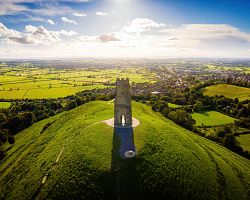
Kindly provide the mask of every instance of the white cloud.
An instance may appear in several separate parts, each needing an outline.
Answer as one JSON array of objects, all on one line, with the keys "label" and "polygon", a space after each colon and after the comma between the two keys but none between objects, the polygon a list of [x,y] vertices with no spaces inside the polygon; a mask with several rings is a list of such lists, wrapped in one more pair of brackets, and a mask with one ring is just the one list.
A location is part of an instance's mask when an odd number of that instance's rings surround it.
[{"label": "white cloud", "polygon": [[25,26],[25,32],[28,33],[33,33],[31,34],[35,33],[38,29],[43,30],[42,32],[46,32],[50,34],[59,36],[60,35],[67,36],[71,37],[69,36],[73,36],[78,35],[78,33],[72,30],[70,31],[61,30],[59,31],[49,31],[42,26],[38,27],[30,25],[26,25],[28,26]]},{"label": "white cloud", "polygon": [[130,33],[141,33],[147,31],[149,31],[154,28],[160,28],[165,27],[165,24],[161,23],[158,23],[150,19],[146,18],[136,18],[126,25],[123,28],[124,31]]},{"label": "white cloud", "polygon": [[69,37],[78,35],[78,33],[77,32],[70,30],[72,31],[68,31],[63,30],[55,32],[57,33],[64,36],[68,36]]},{"label": "white cloud", "polygon": [[18,4],[15,3],[21,2],[23,1],[13,0],[6,0],[8,1],[3,0],[5,1],[0,1],[0,15],[11,14],[13,14],[27,10],[27,8],[25,6]]},{"label": "white cloud", "polygon": [[28,33],[32,33],[36,31],[37,29],[38,28],[32,25],[28,25],[26,26],[25,27],[25,32]]},{"label": "white cloud", "polygon": [[81,35],[83,36],[79,36],[75,42],[80,44],[81,43],[95,43],[96,41],[96,36],[91,36]]},{"label": "white cloud", "polygon": [[0,39],[4,37],[14,37],[22,35],[17,31],[12,29],[8,29],[5,25],[0,22]]},{"label": "white cloud", "polygon": [[15,19],[16,23],[18,21],[28,22],[31,21],[38,22],[42,22],[46,21],[44,18],[36,16],[28,15],[30,14],[25,14],[26,18],[19,19]]},{"label": "white cloud", "polygon": [[84,56],[92,56],[113,57],[117,56],[122,57],[155,57],[153,58],[175,57],[249,57],[250,41],[250,34],[228,25],[220,24],[216,25],[210,24],[187,24],[175,27],[156,22],[149,19],[138,20],[135,19],[122,28],[121,32],[106,33],[96,36],[81,36],[69,46],[78,50],[81,52],[85,52]]},{"label": "white cloud", "polygon": [[[31,45],[32,44],[38,44],[49,45],[52,43],[58,42],[61,41],[56,32],[50,31],[45,28],[42,26],[37,27],[30,25],[29,25],[25,27],[25,31],[28,33],[23,36],[23,41],[29,41]],[[25,39],[27,40],[24,40]]]},{"label": "white cloud", "polygon": [[88,15],[85,13],[84,13],[75,12],[71,14],[77,17],[86,17]]},{"label": "white cloud", "polygon": [[100,35],[97,37],[97,40],[101,42],[106,43],[114,41],[121,41],[119,39],[112,34],[109,34],[105,33]]},{"label": "white cloud", "polygon": [[[60,3],[86,3],[91,1],[89,0],[52,0],[54,1],[48,0],[42,0],[41,2],[37,0],[1,0],[0,3],[0,15],[7,15],[14,14],[22,12],[30,12],[45,16],[62,15],[66,13],[72,13],[73,11],[70,7],[66,6],[64,6]],[[19,3],[30,3],[28,2],[35,3],[41,3],[38,5],[42,6],[41,8],[37,9],[31,9],[24,5]]]},{"label": "white cloud", "polygon": [[[24,32],[19,32],[15,30],[11,29],[0,23],[0,37],[1,49],[14,49],[24,50],[24,56],[36,54],[51,57],[60,55],[61,57],[65,56],[70,57],[89,56],[94,57],[98,56],[103,57],[157,57],[243,57],[249,57],[250,41],[250,34],[230,25],[220,24],[186,24],[178,26],[170,26],[145,18],[137,18],[126,24],[120,31],[105,33],[97,35],[78,35],[78,33],[72,30],[64,30],[52,31],[48,30],[42,26],[38,27],[30,25],[26,26]],[[26,44],[32,44],[32,48],[31,46]],[[30,54],[27,50],[30,49]]]},{"label": "white cloud", "polygon": [[[221,24],[186,24],[179,27],[174,27],[161,30],[162,35],[163,33],[165,43],[163,42],[162,44],[174,45],[177,47],[185,46],[186,47],[192,47],[194,48],[204,46],[212,48],[213,43],[221,44],[219,48],[226,48],[233,42],[238,43],[240,46],[243,41],[250,43],[250,34],[241,31],[237,28],[233,27],[229,25]],[[223,41],[223,44],[218,43]]]},{"label": "white cloud", "polygon": [[55,22],[53,20],[49,19],[46,21],[51,25],[55,25]]},{"label": "white cloud", "polygon": [[32,13],[36,15],[40,15],[48,17],[49,16],[63,15],[68,14],[73,12],[73,10],[69,7],[60,5],[54,6],[56,5],[44,4],[47,5],[43,7],[38,9],[27,9],[27,11]]},{"label": "white cloud", "polygon": [[10,40],[16,43],[23,44],[34,44],[35,42],[35,40],[31,38],[27,37],[9,37]]},{"label": "white cloud", "polygon": [[109,14],[104,12],[98,11],[95,13],[97,16],[105,16]]},{"label": "white cloud", "polygon": [[25,26],[25,28],[24,32],[19,32],[15,30],[11,29],[9,29],[1,23],[0,24],[0,40],[1,42],[1,38],[11,42],[13,46],[14,44],[12,43],[22,44],[31,44],[40,45],[44,46],[49,45],[56,43],[62,42],[61,36],[71,37],[74,36],[78,35],[78,33],[74,31],[67,31],[63,30],[57,31],[50,31],[45,28],[42,26],[37,27],[32,25],[29,25]]},{"label": "white cloud", "polygon": [[59,0],[57,1],[64,2],[68,2],[73,3],[71,2],[78,3],[87,3],[91,1],[92,0]]},{"label": "white cloud", "polygon": [[77,22],[73,20],[69,19],[65,17],[61,17],[61,20],[65,23],[72,23],[76,25],[77,25]]}]

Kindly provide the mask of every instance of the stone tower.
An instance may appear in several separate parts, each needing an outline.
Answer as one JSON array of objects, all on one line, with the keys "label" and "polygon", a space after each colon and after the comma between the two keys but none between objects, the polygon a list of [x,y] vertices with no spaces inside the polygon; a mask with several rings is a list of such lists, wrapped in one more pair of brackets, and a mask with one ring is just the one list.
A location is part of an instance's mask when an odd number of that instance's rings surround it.
[{"label": "stone tower", "polygon": [[128,78],[124,79],[123,78],[121,79],[118,78],[116,81],[116,91],[114,105],[114,125],[117,126],[121,126],[128,127],[132,126],[132,119],[131,100],[130,87]]}]

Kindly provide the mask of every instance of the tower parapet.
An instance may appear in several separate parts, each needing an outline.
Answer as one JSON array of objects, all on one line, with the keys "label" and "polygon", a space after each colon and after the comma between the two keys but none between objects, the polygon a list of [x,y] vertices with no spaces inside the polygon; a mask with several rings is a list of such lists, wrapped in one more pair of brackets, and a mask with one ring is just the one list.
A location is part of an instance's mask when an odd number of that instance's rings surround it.
[{"label": "tower parapet", "polygon": [[116,83],[116,85],[129,85],[129,79],[128,78],[124,79],[124,78],[119,79],[121,78],[117,78]]}]

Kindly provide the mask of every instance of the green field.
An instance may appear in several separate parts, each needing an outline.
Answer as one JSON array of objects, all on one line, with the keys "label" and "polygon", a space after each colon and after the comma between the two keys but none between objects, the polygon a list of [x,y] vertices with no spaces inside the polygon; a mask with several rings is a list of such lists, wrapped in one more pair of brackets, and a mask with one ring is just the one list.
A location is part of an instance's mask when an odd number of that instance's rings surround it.
[{"label": "green field", "polygon": [[0,108],[9,108],[11,106],[11,102],[0,102]]},{"label": "green field", "polygon": [[203,126],[213,126],[229,124],[234,123],[234,121],[235,119],[226,115],[223,114],[216,111],[207,111],[209,112],[200,113],[196,113],[192,114],[192,118],[196,121],[196,126],[202,126],[203,123]]},{"label": "green field", "polygon": [[56,98],[63,97],[74,94],[81,91],[93,89],[97,89],[106,88],[106,86],[102,85],[96,85],[85,86],[81,87],[82,86],[74,87],[53,87],[52,85],[52,88],[46,87],[48,88],[33,88],[21,90],[4,91],[0,91],[0,98],[9,99],[24,99],[26,98],[31,99],[50,98]]},{"label": "green field", "polygon": [[[126,186],[133,190],[138,199],[163,199],[167,197],[171,199],[205,199],[209,200],[218,199],[249,199],[250,169],[250,161],[215,143],[182,128],[155,112],[148,106],[138,103],[133,103],[133,116],[140,120],[140,125],[134,129],[134,139],[137,150],[137,155],[135,159],[127,160],[118,160],[114,150],[119,146],[119,142],[113,138],[113,129],[100,121],[113,117],[113,104],[109,102],[94,101],[35,124],[16,135],[16,142],[12,147],[6,143],[4,147],[7,151],[7,157],[0,164],[0,199],[124,199],[128,199],[130,190],[126,190]],[[48,122],[54,122],[44,132],[40,132]],[[43,186],[41,183],[46,173],[49,173],[46,181]],[[58,163],[56,163],[59,154],[61,155]]]},{"label": "green field", "polygon": [[175,104],[171,103],[168,103],[168,106],[171,108],[181,108],[183,106]]},{"label": "green field", "polygon": [[8,67],[3,67],[0,71],[1,72],[0,79],[0,98],[9,99],[21,99],[30,98],[28,99],[54,98],[63,97],[74,94],[77,92],[98,88],[99,89],[109,87],[104,85],[104,83],[114,83],[117,77],[122,78],[128,77],[131,83],[134,82],[138,83],[143,82],[152,82],[156,81],[156,77],[154,73],[148,72],[146,68],[130,68],[122,69],[124,68],[104,69],[95,68],[85,69],[57,69],[51,68],[19,67],[14,68]]},{"label": "green field", "polygon": [[249,151],[250,151],[250,134],[245,134],[247,135],[241,135],[236,137],[236,139],[239,143],[239,144],[244,150]]},{"label": "green field", "polygon": [[250,69],[249,66],[245,67],[239,66],[238,67],[232,66],[219,66],[211,64],[208,64],[207,66],[209,70],[223,70],[221,71],[226,70],[226,71],[230,70],[243,72],[247,74],[249,74],[250,73]]},{"label": "green field", "polygon": [[204,94],[209,96],[222,95],[223,95],[228,98],[233,98],[233,99],[237,98],[241,101],[243,101],[249,99],[250,99],[250,88],[246,88],[232,85],[224,84],[217,84],[219,85],[214,85],[206,87],[205,90]]}]

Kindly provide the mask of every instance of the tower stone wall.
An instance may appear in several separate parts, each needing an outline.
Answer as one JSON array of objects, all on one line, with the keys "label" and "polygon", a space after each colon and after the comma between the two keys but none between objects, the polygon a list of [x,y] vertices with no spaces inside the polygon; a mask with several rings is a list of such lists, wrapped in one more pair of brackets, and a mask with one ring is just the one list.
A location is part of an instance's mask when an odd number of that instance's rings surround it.
[{"label": "tower stone wall", "polygon": [[[128,78],[124,79],[123,78],[121,79],[118,78],[116,81],[116,88],[114,106],[114,125],[117,126],[123,126],[127,127],[132,126],[132,117],[131,100],[130,87]],[[122,122],[125,121],[125,123]]]}]

